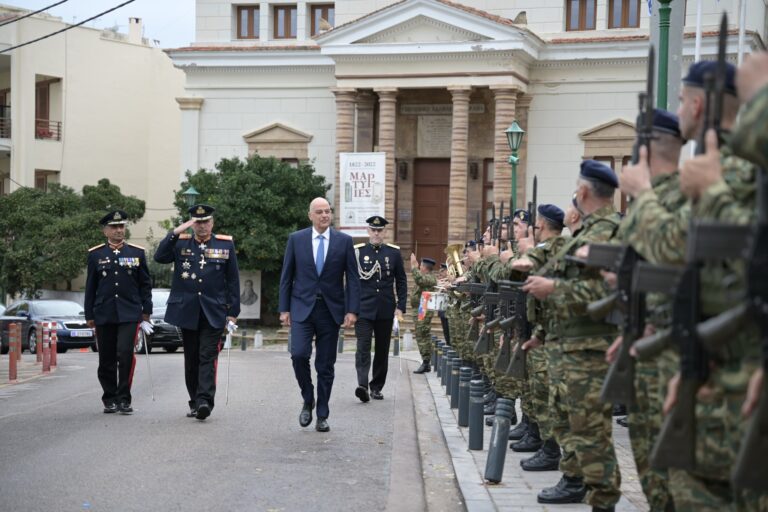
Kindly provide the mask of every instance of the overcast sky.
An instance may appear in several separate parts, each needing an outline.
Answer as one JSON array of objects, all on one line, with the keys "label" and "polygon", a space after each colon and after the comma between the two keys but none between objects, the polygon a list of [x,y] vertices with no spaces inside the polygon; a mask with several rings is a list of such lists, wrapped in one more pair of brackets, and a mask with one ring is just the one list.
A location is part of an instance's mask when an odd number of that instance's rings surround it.
[{"label": "overcast sky", "polygon": [[[159,40],[161,48],[169,48],[187,46],[194,40],[194,14],[195,0],[135,0],[134,2],[87,23],[86,26],[101,28],[118,26],[119,31],[127,33],[128,17],[142,18],[144,27],[144,36],[150,40]],[[126,0],[68,0],[67,2],[47,11],[49,14],[60,17],[66,22],[71,23],[81,21],[124,2]],[[0,0],[1,4],[17,6],[25,9],[36,10],[57,2],[59,0]]]}]

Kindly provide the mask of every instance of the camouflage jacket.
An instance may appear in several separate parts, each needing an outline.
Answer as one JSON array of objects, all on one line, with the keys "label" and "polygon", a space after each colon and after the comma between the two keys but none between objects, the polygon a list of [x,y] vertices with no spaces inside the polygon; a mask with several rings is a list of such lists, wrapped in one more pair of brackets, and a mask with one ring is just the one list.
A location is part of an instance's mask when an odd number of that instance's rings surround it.
[{"label": "camouflage jacket", "polygon": [[411,294],[411,306],[417,312],[421,297],[422,291],[431,291],[437,286],[437,280],[435,275],[431,273],[422,273],[419,269],[415,268],[411,270],[415,285],[414,289]]},{"label": "camouflage jacket", "polygon": [[568,241],[554,257],[554,261],[547,275],[555,280],[553,292],[546,299],[545,306],[555,317],[557,324],[557,335],[564,341],[564,350],[605,350],[608,345],[608,338],[617,335],[616,326],[602,322],[595,322],[587,315],[586,310],[588,304],[605,296],[608,292],[607,286],[598,270],[583,267],[574,262],[565,259],[565,255],[573,255],[579,247],[593,243],[608,243],[616,234],[620,219],[612,204],[596,210],[584,219],[582,228],[575,237]]},{"label": "camouflage jacket", "polygon": [[[556,328],[556,317],[548,313],[542,302],[529,295],[527,308],[528,314],[528,319],[533,325],[532,331],[535,336],[542,341],[554,339]],[[533,264],[532,273],[542,268],[552,256],[558,253],[563,247],[568,239],[562,236],[555,236],[544,241],[529,250],[526,254]]]},{"label": "camouflage jacket", "polygon": [[731,144],[734,154],[752,162],[763,168],[768,170],[768,86],[765,86],[746,104],[741,109],[738,123],[733,132],[731,140]]}]

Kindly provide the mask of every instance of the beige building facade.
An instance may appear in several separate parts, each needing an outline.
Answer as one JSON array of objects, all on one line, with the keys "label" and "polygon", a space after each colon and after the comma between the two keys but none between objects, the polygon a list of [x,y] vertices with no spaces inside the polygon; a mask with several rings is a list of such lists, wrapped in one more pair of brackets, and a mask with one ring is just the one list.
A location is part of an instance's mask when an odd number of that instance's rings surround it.
[{"label": "beige building facade", "polygon": [[[182,174],[186,169],[211,168],[220,158],[252,154],[312,162],[333,186],[329,199],[339,204],[339,153],[380,151],[386,154],[385,215],[394,224],[389,236],[406,254],[418,247],[418,255],[442,258],[443,247],[472,238],[478,217],[483,222],[490,216],[491,204],[508,206],[513,193],[519,208],[530,202],[533,177],[538,177],[538,203],[569,204],[581,159],[598,158],[618,170],[631,154],[638,94],[644,87],[650,21],[646,1],[562,0],[403,0],[398,2],[375,0],[340,0],[334,3],[196,0],[196,40],[190,47],[167,50],[174,62],[186,75],[185,95],[177,99],[182,111]],[[734,21],[738,1],[704,0],[702,56],[713,57],[720,9],[729,10]],[[765,2],[747,2],[746,51],[764,47],[766,24]],[[504,132],[515,119],[526,131],[517,172],[517,190],[512,191],[510,152]],[[694,60],[694,1],[686,9],[682,60],[684,69]],[[729,59],[736,61],[737,28],[732,22],[729,34]]]},{"label": "beige building facade", "polygon": [[[84,185],[94,185],[104,177],[120,187],[122,192],[145,200],[147,209],[143,220],[131,228],[133,240],[142,245],[150,229],[158,233],[158,222],[174,215],[173,191],[178,188],[178,169],[180,164],[181,112],[175,98],[183,96],[184,74],[175,68],[166,54],[143,38],[140,18],[130,18],[128,34],[83,27],[77,27],[41,41],[0,55],[0,193],[9,193],[20,187],[46,188],[50,183],[60,183],[80,191]],[[39,14],[0,27],[0,50],[52,33],[68,26],[60,18]],[[0,6],[0,19],[8,21],[29,11],[8,6]]]}]

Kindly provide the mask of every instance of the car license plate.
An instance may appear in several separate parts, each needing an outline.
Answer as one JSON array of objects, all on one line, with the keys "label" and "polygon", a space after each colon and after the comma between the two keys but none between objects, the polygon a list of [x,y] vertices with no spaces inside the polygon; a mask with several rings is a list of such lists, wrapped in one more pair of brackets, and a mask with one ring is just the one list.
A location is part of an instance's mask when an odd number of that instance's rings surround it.
[{"label": "car license plate", "polygon": [[93,334],[92,330],[87,329],[89,330],[74,330],[70,331],[70,336],[73,337],[91,337]]}]

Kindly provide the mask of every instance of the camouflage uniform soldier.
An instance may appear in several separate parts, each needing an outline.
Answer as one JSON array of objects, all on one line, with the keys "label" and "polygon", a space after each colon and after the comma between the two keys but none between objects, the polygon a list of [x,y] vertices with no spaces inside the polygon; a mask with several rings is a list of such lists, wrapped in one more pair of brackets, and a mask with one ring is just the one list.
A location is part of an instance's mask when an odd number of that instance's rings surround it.
[{"label": "camouflage uniform soldier", "polygon": [[410,258],[412,275],[415,283],[415,288],[411,296],[411,306],[414,311],[414,326],[417,343],[422,360],[422,365],[413,372],[419,374],[432,371],[430,362],[432,351],[431,329],[432,311],[424,311],[422,320],[419,319],[419,305],[423,291],[433,291],[437,284],[437,279],[432,273],[435,264],[435,260],[431,258],[422,258],[421,265],[417,267],[417,261],[416,257],[413,253]]},{"label": "camouflage uniform soldier", "polygon": [[[630,440],[639,478],[651,510],[662,511],[673,505],[669,490],[667,470],[652,469],[649,461],[651,450],[658,436],[662,425],[661,396],[662,392],[660,382],[666,383],[676,370],[677,358],[674,351],[670,349],[663,356],[643,361],[638,361],[635,367],[635,392],[636,404],[629,412],[628,419]],[[677,116],[657,108],[654,113],[653,128],[654,137],[651,143],[650,161],[651,183],[662,207],[669,213],[681,208],[686,200],[679,189],[679,175],[677,167],[683,142]],[[653,331],[669,327],[671,320],[669,313],[671,308],[670,297],[660,294],[649,294],[646,299],[647,319]],[[631,234],[637,230],[637,220],[633,203],[620,227],[618,238],[624,243],[630,243]],[[644,258],[648,252],[642,241],[634,240],[633,247]],[[621,340],[617,339],[609,350],[610,358],[619,348]],[[624,168],[625,173],[636,172],[633,165]]]},{"label": "camouflage uniform soldier", "polygon": [[567,410],[574,449],[583,474],[586,488],[586,501],[596,510],[613,510],[620,497],[620,474],[612,441],[611,406],[602,402],[600,396],[602,384],[608,368],[604,353],[616,334],[615,326],[602,322],[594,322],[586,313],[587,304],[607,295],[607,288],[598,273],[583,269],[565,258],[581,246],[592,243],[605,243],[615,236],[620,219],[613,206],[613,197],[618,183],[615,175],[610,168],[594,160],[586,160],[582,163],[576,196],[577,207],[584,218],[582,230],[556,256],[548,277],[534,276],[527,279],[524,289],[540,300],[546,299],[546,305],[556,317],[561,341],[564,388],[556,391],[555,404]]},{"label": "camouflage uniform soldier", "polygon": [[[449,295],[449,303],[446,312],[446,317],[449,323],[449,331],[451,334],[451,347],[456,350],[462,360],[468,365],[474,365],[475,361],[474,352],[474,344],[468,337],[470,327],[469,323],[471,317],[470,312],[471,308],[469,296],[454,290]],[[473,281],[472,269],[467,269],[463,275],[454,281],[454,285],[467,281]],[[475,241],[469,241],[466,247],[475,247]]]}]

